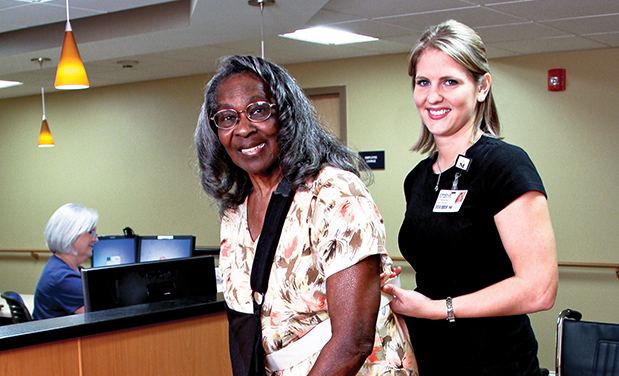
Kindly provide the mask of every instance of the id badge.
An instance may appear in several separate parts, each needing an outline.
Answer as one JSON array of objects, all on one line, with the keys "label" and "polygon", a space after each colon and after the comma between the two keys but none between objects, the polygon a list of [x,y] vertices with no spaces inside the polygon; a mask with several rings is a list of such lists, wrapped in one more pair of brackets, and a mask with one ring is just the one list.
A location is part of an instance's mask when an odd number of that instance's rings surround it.
[{"label": "id badge", "polygon": [[440,213],[451,213],[458,212],[467,194],[468,190],[448,190],[444,189],[439,192],[438,197],[434,206],[433,212]]}]

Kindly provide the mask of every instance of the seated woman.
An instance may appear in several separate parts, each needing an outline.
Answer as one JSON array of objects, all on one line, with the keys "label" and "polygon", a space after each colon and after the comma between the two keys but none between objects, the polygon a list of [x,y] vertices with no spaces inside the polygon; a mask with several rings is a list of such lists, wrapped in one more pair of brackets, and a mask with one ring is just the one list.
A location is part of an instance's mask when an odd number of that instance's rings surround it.
[{"label": "seated woman", "polygon": [[45,234],[47,245],[53,254],[44,267],[35,292],[33,318],[37,320],[62,316],[84,312],[84,304],[80,271],[81,265],[87,258],[92,256],[92,250],[94,243],[98,241],[96,233],[96,226],[98,218],[98,212],[78,204],[70,203],[62,206],[52,215],[47,224]]}]

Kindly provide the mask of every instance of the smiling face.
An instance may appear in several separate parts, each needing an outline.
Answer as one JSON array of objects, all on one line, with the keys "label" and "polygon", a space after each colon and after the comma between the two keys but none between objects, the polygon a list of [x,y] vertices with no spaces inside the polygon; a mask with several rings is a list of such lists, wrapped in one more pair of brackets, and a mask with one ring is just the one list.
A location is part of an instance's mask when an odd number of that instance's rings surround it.
[{"label": "smiling face", "polygon": [[244,111],[249,104],[260,101],[273,102],[268,93],[265,83],[255,76],[245,73],[239,73],[226,78],[219,86],[217,90],[217,110],[226,109],[233,109],[240,113],[238,123],[230,129],[218,129],[219,140],[234,163],[249,174],[250,178],[259,177],[271,177],[280,172],[277,163],[279,149],[277,143],[279,128],[276,114],[272,114],[268,119],[262,122],[253,122],[248,119]]},{"label": "smiling face", "polygon": [[469,137],[474,127],[477,104],[485,99],[490,87],[490,74],[483,76],[482,82],[478,84],[474,79],[471,73],[447,54],[435,48],[428,48],[421,55],[417,63],[414,81],[414,101],[424,124],[437,140],[455,135],[461,135]]},{"label": "smiling face", "polygon": [[98,237],[90,232],[86,232],[81,234],[73,241],[72,246],[75,251],[78,258],[84,260],[92,256],[92,251],[94,243],[98,241]]}]

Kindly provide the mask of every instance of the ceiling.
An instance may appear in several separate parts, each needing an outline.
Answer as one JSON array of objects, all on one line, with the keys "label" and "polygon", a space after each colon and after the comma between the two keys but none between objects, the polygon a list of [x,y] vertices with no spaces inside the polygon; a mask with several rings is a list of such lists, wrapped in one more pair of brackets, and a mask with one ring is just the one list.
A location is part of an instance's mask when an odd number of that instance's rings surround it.
[{"label": "ceiling", "polygon": [[[92,87],[214,72],[222,55],[247,54],[261,55],[261,28],[263,32],[265,57],[279,64],[284,64],[408,52],[422,31],[428,26],[453,18],[471,26],[480,34],[486,45],[490,58],[575,50],[619,47],[619,0],[275,0],[274,4],[264,7],[262,18],[260,7],[249,5],[247,0],[70,0],[69,7],[71,25]],[[52,90],[66,23],[65,0],[52,0],[44,3],[15,0],[0,0],[0,80],[22,81],[23,85],[0,90],[0,99],[39,94],[42,85],[48,93]],[[318,24],[380,38],[376,41],[342,46],[322,45],[290,40],[277,35]],[[41,68],[38,61],[30,61],[41,57],[51,58]]]}]

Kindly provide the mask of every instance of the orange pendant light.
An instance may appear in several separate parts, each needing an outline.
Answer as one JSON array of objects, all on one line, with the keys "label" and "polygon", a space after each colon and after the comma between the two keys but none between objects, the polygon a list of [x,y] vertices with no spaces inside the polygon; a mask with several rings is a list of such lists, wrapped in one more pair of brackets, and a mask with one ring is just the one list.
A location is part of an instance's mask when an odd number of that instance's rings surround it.
[{"label": "orange pendant light", "polygon": [[54,145],[53,138],[50,131],[48,123],[46,119],[45,110],[44,89],[42,86],[41,90],[42,94],[42,109],[43,107],[42,124],[38,142],[38,147],[53,147]]},{"label": "orange pendant light", "polygon": [[53,137],[52,137],[47,121],[43,115],[41,130],[39,137],[38,146],[41,147],[53,147],[54,145]]},{"label": "orange pendant light", "polygon": [[56,75],[55,88],[63,90],[75,90],[88,88],[89,84],[85,69],[78,50],[69,19],[69,7],[68,0],[66,0],[67,20],[64,40],[59,63]]},{"label": "orange pendant light", "polygon": [[[48,123],[46,119],[45,110],[45,105],[44,88],[42,85],[41,89],[42,97],[42,124],[39,137],[38,144],[39,147],[53,147],[54,143]],[[40,57],[38,58],[31,59],[31,61],[38,61],[40,65],[41,71],[41,77],[42,75],[43,62],[51,60],[48,58]]]}]

